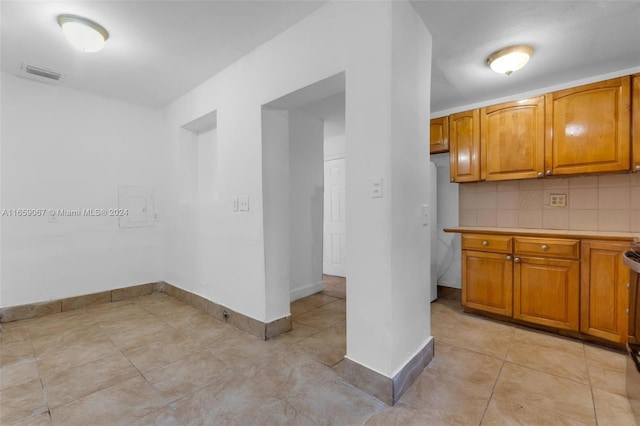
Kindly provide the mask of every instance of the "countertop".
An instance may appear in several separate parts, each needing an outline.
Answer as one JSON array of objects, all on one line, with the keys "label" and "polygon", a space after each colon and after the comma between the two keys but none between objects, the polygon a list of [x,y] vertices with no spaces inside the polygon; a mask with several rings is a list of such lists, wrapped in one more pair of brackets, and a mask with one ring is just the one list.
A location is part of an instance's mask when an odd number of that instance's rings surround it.
[{"label": "countertop", "polygon": [[453,227],[444,229],[445,232],[464,233],[508,234],[511,235],[515,234],[522,235],[538,236],[559,237],[563,237],[581,239],[601,239],[627,241],[640,241],[640,232],[623,232],[601,231],[584,231],[548,229],[512,228],[480,227]]}]

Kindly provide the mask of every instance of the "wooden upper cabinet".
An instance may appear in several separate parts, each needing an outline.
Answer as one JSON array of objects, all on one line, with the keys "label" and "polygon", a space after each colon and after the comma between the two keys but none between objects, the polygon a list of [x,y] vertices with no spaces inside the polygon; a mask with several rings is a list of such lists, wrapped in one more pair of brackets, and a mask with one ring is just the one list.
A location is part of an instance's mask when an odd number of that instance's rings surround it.
[{"label": "wooden upper cabinet", "polygon": [[560,175],[620,171],[630,170],[630,77],[626,76],[546,94],[546,102],[545,175]]},{"label": "wooden upper cabinet", "polygon": [[449,120],[448,116],[432,119],[430,120],[430,154],[449,152]]},{"label": "wooden upper cabinet", "polygon": [[633,101],[632,110],[632,118],[633,116],[632,129],[632,171],[640,173],[640,73],[633,76],[633,92],[632,97]]},{"label": "wooden upper cabinet", "polygon": [[451,182],[472,182],[480,180],[480,130],[479,109],[453,114],[449,116],[450,167]]},{"label": "wooden upper cabinet", "polygon": [[544,172],[544,140],[545,130],[544,117],[545,99],[543,95],[534,98],[485,107],[480,110],[481,152],[481,178],[488,181],[521,179],[542,177]]}]

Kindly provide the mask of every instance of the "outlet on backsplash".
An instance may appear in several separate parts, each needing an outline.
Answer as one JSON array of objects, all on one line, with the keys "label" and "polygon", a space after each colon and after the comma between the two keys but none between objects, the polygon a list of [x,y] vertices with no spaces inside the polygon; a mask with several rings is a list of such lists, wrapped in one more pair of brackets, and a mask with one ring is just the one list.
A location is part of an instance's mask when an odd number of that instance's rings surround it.
[{"label": "outlet on backsplash", "polygon": [[563,208],[566,207],[566,200],[567,194],[556,194],[552,193],[551,195],[550,193],[550,206],[555,207]]}]

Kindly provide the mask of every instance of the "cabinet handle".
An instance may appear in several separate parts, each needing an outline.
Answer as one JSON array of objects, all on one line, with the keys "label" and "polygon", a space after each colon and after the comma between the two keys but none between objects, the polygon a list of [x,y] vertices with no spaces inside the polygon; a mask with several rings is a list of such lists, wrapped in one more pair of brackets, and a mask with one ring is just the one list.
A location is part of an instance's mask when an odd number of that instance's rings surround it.
[{"label": "cabinet handle", "polygon": [[507,261],[511,261],[512,260],[512,256],[508,255],[507,254],[506,259]]},{"label": "cabinet handle", "polygon": [[520,263],[521,261],[521,259],[517,257],[515,257],[514,262],[516,263]]},{"label": "cabinet handle", "polygon": [[548,251],[549,249],[550,248],[546,245],[542,245],[541,248],[543,251]]},{"label": "cabinet handle", "polygon": [[489,246],[489,242],[485,240],[483,242],[482,240],[482,245],[483,247],[487,247]]},{"label": "cabinet handle", "polygon": [[553,175],[552,174],[552,170],[550,169],[546,171],[546,175],[549,176]]},{"label": "cabinet handle", "polygon": [[543,177],[543,173],[542,172],[538,172],[537,175],[538,178],[542,178]]},{"label": "cabinet handle", "polygon": [[450,180],[451,183],[455,182],[455,178],[453,177],[451,177]]}]

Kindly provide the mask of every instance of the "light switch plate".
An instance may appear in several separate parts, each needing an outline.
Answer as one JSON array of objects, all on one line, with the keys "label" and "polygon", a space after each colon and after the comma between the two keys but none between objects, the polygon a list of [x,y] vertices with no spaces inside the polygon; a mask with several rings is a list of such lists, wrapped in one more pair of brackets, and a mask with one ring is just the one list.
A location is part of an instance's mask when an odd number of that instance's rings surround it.
[{"label": "light switch plate", "polygon": [[423,218],[422,224],[423,226],[427,226],[429,223],[429,212],[430,210],[429,205],[425,204],[423,205],[422,206],[422,220]]},{"label": "light switch plate", "polygon": [[239,211],[249,211],[249,197],[248,195],[238,196],[239,202]]},{"label": "light switch plate", "polygon": [[382,177],[374,177],[370,179],[370,192],[371,198],[382,198],[383,194],[382,179]]}]

